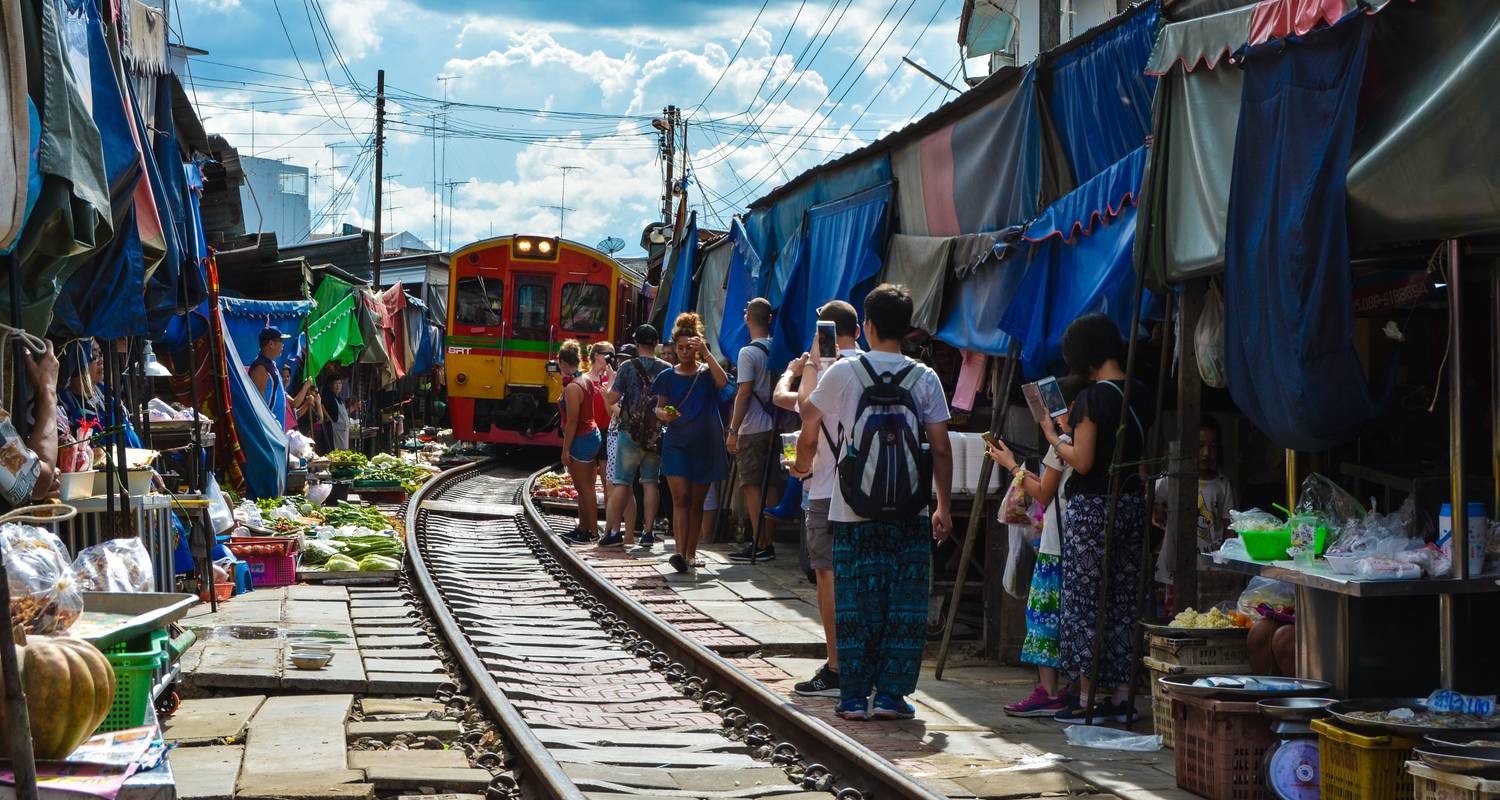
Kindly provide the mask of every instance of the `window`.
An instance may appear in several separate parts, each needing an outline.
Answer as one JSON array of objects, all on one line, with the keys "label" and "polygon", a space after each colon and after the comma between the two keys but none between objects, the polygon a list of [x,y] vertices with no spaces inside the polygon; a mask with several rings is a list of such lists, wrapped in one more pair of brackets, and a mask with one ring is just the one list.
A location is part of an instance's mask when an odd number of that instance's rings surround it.
[{"label": "window", "polygon": [[453,317],[455,324],[482,327],[495,327],[501,325],[503,318],[503,283],[499,278],[465,277],[459,279],[456,290]]},{"label": "window", "polygon": [[308,195],[308,173],[301,171],[286,171],[278,174],[278,188],[282,193],[291,195],[304,196]]},{"label": "window", "polygon": [[605,332],[609,305],[609,293],[607,285],[569,283],[563,285],[561,301],[561,327],[569,331],[600,333]]},{"label": "window", "polygon": [[550,287],[549,283],[528,283],[516,285],[515,326],[518,332],[524,332],[536,336],[545,336],[548,332],[549,319]]}]

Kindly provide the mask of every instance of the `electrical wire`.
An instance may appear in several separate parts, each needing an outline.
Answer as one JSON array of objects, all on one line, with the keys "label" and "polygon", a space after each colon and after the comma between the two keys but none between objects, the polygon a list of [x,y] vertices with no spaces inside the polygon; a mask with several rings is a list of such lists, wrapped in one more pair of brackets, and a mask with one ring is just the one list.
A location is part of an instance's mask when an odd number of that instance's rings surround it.
[{"label": "electrical wire", "polygon": [[751,23],[742,36],[734,52],[730,57],[707,93],[692,110],[688,112],[686,116],[690,117],[703,107],[718,87],[738,57],[745,44],[753,33],[756,26],[769,4],[769,0],[763,0],[762,4]]}]

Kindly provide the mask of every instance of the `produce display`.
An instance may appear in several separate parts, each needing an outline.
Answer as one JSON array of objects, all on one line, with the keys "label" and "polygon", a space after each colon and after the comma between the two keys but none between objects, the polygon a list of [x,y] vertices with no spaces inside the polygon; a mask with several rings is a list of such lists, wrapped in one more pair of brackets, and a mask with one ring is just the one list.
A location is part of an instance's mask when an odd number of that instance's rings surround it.
[{"label": "produce display", "polygon": [[[113,668],[103,654],[91,644],[81,639],[21,636],[15,646],[23,690],[27,701],[30,731],[36,759],[63,759],[90,737],[111,710],[116,688]],[[0,703],[0,752],[10,753],[9,728],[4,719],[4,706]]]},{"label": "produce display", "polygon": [[[547,473],[538,477],[534,484],[533,496],[537,497],[576,500],[578,496],[578,490],[574,485],[570,475],[559,473]],[[596,487],[596,492],[602,492],[602,487]]]},{"label": "produce display", "polygon": [[1344,711],[1344,716],[1354,719],[1375,724],[1396,724],[1424,728],[1454,730],[1486,730],[1493,729],[1496,723],[1493,717],[1462,713],[1443,713],[1405,708],[1398,708],[1385,711]]},{"label": "produce display", "polygon": [[330,467],[334,471],[360,470],[368,465],[369,459],[361,453],[345,450],[335,450],[327,455]]},{"label": "produce display", "polygon": [[416,464],[410,463],[389,454],[381,453],[372,458],[360,474],[360,480],[369,481],[391,481],[400,483],[404,491],[412,493],[435,474],[433,470]]},{"label": "produce display", "polygon": [[360,526],[376,530],[382,530],[390,527],[390,520],[375,507],[339,501],[336,505],[323,507],[318,512],[325,524],[333,527]]},{"label": "produce display", "polygon": [[1216,607],[1202,613],[1190,607],[1174,616],[1169,627],[1179,628],[1218,629],[1237,628],[1251,628],[1252,621],[1249,616],[1236,611],[1225,612]]}]

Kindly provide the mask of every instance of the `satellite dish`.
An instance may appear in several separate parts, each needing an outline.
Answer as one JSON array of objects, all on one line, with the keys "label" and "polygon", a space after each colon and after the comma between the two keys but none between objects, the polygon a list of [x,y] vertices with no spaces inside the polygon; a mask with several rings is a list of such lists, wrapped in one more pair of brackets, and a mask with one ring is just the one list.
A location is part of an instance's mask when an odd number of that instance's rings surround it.
[{"label": "satellite dish", "polygon": [[624,241],[618,237],[610,236],[601,241],[597,244],[597,248],[607,254],[611,255],[623,249],[625,245]]}]

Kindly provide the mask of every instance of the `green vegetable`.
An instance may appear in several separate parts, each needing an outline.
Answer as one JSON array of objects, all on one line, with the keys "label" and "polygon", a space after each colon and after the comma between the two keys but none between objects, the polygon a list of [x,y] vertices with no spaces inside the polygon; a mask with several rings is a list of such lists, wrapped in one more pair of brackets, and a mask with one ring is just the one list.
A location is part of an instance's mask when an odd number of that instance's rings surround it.
[{"label": "green vegetable", "polygon": [[312,566],[316,566],[341,553],[341,549],[328,541],[309,539],[303,545],[301,559],[303,563]]},{"label": "green vegetable", "polygon": [[360,571],[374,571],[397,570],[401,570],[401,563],[393,558],[377,555],[371,555],[361,559],[358,563],[358,567]]},{"label": "green vegetable", "polygon": [[359,571],[359,565],[355,560],[346,555],[338,554],[327,559],[324,566],[327,571]]},{"label": "green vegetable", "polygon": [[323,508],[322,515],[327,524],[336,527],[351,525],[367,527],[376,530],[382,530],[391,527],[391,521],[375,507],[351,504],[345,501],[339,501],[337,505]]}]

